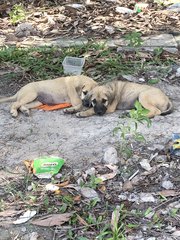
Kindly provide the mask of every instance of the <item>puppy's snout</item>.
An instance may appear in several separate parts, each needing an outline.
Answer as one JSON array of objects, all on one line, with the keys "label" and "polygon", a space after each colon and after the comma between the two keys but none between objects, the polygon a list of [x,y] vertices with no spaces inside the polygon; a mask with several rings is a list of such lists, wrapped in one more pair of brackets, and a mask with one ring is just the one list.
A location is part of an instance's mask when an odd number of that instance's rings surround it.
[{"label": "puppy's snout", "polygon": [[85,107],[89,107],[90,103],[88,99],[86,98],[85,97],[82,101],[83,106]]},{"label": "puppy's snout", "polygon": [[107,109],[104,105],[98,104],[94,106],[94,110],[96,114],[100,116],[104,115]]}]

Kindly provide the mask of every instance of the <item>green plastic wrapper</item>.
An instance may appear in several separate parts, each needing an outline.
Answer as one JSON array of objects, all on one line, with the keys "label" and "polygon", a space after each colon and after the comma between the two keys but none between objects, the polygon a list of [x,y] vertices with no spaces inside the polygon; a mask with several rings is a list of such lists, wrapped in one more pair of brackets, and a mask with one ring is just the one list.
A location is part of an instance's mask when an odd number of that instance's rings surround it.
[{"label": "green plastic wrapper", "polygon": [[57,174],[64,164],[65,160],[61,158],[53,156],[51,157],[43,157],[35,159],[34,158],[33,169],[33,174],[39,178],[51,178],[52,176]]}]

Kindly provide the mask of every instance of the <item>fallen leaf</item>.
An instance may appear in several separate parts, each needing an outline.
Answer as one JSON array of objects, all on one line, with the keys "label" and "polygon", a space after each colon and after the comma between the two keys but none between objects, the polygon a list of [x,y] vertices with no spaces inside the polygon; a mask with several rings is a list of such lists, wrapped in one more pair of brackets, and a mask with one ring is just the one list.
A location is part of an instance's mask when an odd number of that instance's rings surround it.
[{"label": "fallen leaf", "polygon": [[164,190],[159,192],[158,193],[158,194],[163,196],[166,197],[172,196],[176,196],[180,194],[180,192],[176,192],[175,190]]},{"label": "fallen leaf", "polygon": [[105,181],[113,178],[117,175],[118,171],[118,166],[109,164],[105,165],[105,166],[114,172],[106,174],[100,175],[98,173],[97,177],[102,181]]},{"label": "fallen leaf", "polygon": [[59,187],[63,187],[68,185],[69,183],[68,179],[67,181],[63,182],[59,184],[56,185]]},{"label": "fallen leaf", "polygon": [[84,219],[77,214],[76,213],[77,217],[77,218],[82,225],[87,226],[89,225]]},{"label": "fallen leaf", "polygon": [[24,160],[23,162],[25,165],[29,173],[33,173],[33,165],[34,161],[32,160]]},{"label": "fallen leaf", "polygon": [[9,210],[6,210],[2,212],[0,212],[0,217],[12,217],[19,214],[23,212],[22,210],[19,211],[11,209],[7,209]]},{"label": "fallen leaf", "polygon": [[111,219],[111,228],[113,232],[115,232],[118,226],[118,224],[120,216],[120,206],[116,206],[116,209],[113,211]]},{"label": "fallen leaf", "polygon": [[129,191],[127,190],[131,191],[133,188],[132,182],[128,180],[126,181],[125,182],[122,189],[124,190],[122,191]]},{"label": "fallen leaf", "polygon": [[47,215],[40,218],[31,222],[32,224],[40,226],[48,226],[46,227],[53,226],[57,226],[61,225],[70,220],[70,219],[72,215],[72,213],[62,213],[64,214],[59,214]]},{"label": "fallen leaf", "polygon": [[81,200],[81,196],[80,195],[76,195],[78,196],[73,197],[73,200],[77,202],[79,202]]},{"label": "fallen leaf", "polygon": [[27,210],[26,212],[15,221],[14,220],[13,224],[21,224],[26,222],[32,218],[34,215],[35,217],[36,211],[35,210],[33,211]]},{"label": "fallen leaf", "polygon": [[106,187],[107,186],[103,185],[99,187],[98,190],[103,193],[106,191]]}]

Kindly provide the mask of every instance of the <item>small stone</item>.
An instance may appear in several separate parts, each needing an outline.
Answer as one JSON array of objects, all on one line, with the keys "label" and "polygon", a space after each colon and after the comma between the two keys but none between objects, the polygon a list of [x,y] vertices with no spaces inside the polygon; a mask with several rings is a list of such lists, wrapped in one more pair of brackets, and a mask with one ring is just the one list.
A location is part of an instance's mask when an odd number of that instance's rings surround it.
[{"label": "small stone", "polygon": [[141,167],[147,171],[150,171],[152,168],[149,163],[148,159],[143,159],[140,163]]},{"label": "small stone", "polygon": [[118,194],[118,199],[123,201],[127,199],[127,198],[126,194],[120,194],[119,196]]},{"label": "small stone", "polygon": [[82,187],[80,190],[81,194],[86,198],[91,199],[96,199],[100,201],[100,199],[97,193],[94,189],[87,187]]},{"label": "small stone", "polygon": [[86,7],[82,4],[75,3],[71,4],[65,5],[71,7],[75,9],[81,9]]},{"label": "small stone", "polygon": [[118,163],[119,161],[117,154],[117,152],[115,148],[110,146],[111,147],[107,147],[107,149],[105,151],[103,161],[104,162],[107,164],[111,164],[113,165]]},{"label": "small stone", "polygon": [[110,34],[113,34],[115,31],[114,27],[110,26],[105,26],[105,30]]},{"label": "small stone", "polygon": [[140,193],[140,201],[143,202],[155,202],[156,201],[152,194],[150,193]]},{"label": "small stone", "polygon": [[172,182],[168,180],[166,180],[162,182],[162,187],[166,189],[173,189],[173,185],[174,186]]},{"label": "small stone", "polygon": [[158,155],[155,157],[155,161],[159,163],[166,162],[167,160],[167,156],[165,155]]},{"label": "small stone", "polygon": [[33,188],[32,184],[31,186],[30,184],[27,188],[28,191],[31,191]]},{"label": "small stone", "polygon": [[149,237],[151,238],[147,238],[147,240],[156,240],[156,238],[154,237]]},{"label": "small stone", "polygon": [[26,37],[32,35],[36,35],[37,33],[37,31],[31,23],[25,22],[26,23],[22,23],[17,26],[15,30],[15,35],[18,37]]},{"label": "small stone", "polygon": [[116,11],[117,13],[128,14],[133,13],[133,10],[129,9],[130,8],[120,7],[116,7]]},{"label": "small stone", "polygon": [[176,72],[175,76],[178,77],[180,77],[180,67],[179,67]]},{"label": "small stone", "polygon": [[22,227],[21,230],[22,232],[26,232],[26,227]]},{"label": "small stone", "polygon": [[145,82],[145,79],[143,78],[139,78],[139,82]]}]

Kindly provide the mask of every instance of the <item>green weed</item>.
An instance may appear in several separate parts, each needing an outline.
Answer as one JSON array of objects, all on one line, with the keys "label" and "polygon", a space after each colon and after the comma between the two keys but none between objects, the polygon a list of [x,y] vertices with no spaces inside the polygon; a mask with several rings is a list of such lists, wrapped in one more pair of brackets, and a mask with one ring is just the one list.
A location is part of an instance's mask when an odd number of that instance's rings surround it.
[{"label": "green weed", "polygon": [[130,33],[125,35],[125,39],[128,40],[129,43],[128,46],[133,47],[140,47],[143,43],[143,41],[141,37],[142,34],[139,32],[132,32]]},{"label": "green weed", "polygon": [[10,18],[10,21],[14,24],[15,24],[25,19],[26,15],[24,7],[23,8],[22,4],[15,4],[9,14]]},{"label": "green weed", "polygon": [[136,141],[141,142],[145,141],[145,137],[138,131],[138,126],[140,123],[142,124],[146,123],[148,128],[149,127],[151,126],[151,121],[147,116],[147,115],[149,111],[147,109],[143,108],[141,104],[137,101],[135,103],[135,109],[130,110],[129,115],[129,117],[126,116],[126,122],[124,123],[119,123],[117,127],[114,128],[113,133],[119,135],[121,139],[120,148],[120,153],[121,151],[123,157],[127,158],[131,157],[131,156],[133,152],[132,145],[133,141]]}]

